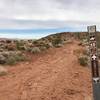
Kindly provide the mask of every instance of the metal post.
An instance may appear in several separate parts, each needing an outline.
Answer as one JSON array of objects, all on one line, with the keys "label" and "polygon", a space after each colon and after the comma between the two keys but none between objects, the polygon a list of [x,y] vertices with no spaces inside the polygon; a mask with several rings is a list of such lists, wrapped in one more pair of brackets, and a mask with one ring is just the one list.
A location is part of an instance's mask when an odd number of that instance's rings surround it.
[{"label": "metal post", "polygon": [[100,100],[100,75],[99,71],[98,58],[97,46],[96,35],[96,26],[95,25],[93,26],[88,26],[89,40],[90,55],[91,65],[92,79],[93,92],[93,96],[94,100]]}]

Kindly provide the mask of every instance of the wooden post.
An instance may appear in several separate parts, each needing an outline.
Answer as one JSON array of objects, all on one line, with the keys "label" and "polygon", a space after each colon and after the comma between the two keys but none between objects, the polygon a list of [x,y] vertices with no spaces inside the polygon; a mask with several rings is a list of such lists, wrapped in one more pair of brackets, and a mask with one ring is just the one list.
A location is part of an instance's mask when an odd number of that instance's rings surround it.
[{"label": "wooden post", "polygon": [[90,55],[91,65],[92,79],[93,92],[93,96],[94,100],[100,100],[100,76],[99,72],[98,57],[97,47],[96,34],[96,26],[94,25],[92,26],[88,26],[87,30],[88,28],[89,37],[89,41]]}]

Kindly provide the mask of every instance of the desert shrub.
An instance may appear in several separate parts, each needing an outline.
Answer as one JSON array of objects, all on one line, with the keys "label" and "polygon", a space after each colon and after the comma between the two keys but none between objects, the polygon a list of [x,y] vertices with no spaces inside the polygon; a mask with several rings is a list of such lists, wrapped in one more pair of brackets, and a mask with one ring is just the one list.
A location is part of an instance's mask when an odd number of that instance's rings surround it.
[{"label": "desert shrub", "polygon": [[89,54],[88,50],[84,49],[86,50],[83,50],[83,55],[89,56]]},{"label": "desert shrub", "polygon": [[0,47],[0,52],[3,52],[5,50],[1,48]]},{"label": "desert shrub", "polygon": [[25,61],[26,59],[25,55],[16,55],[15,58],[16,61]]},{"label": "desert shrub", "polygon": [[61,38],[57,38],[52,41],[52,42],[55,47],[57,44],[61,44],[62,42]]},{"label": "desert shrub", "polygon": [[24,42],[22,41],[17,41],[16,44],[16,48],[19,50],[25,50],[26,49],[24,45]]},{"label": "desert shrub", "polygon": [[52,43],[54,47],[61,47],[63,43],[62,39],[60,37],[56,37],[56,38],[52,40]]},{"label": "desert shrub", "polygon": [[27,47],[26,51],[29,52],[33,51],[32,50],[32,48],[31,47]]},{"label": "desert shrub", "polygon": [[11,65],[13,65],[17,63],[15,57],[12,56],[10,57],[6,60],[6,64]]},{"label": "desert shrub", "polygon": [[18,50],[26,50],[26,46],[20,46],[19,45]]},{"label": "desert shrub", "polygon": [[74,37],[77,39],[82,40],[87,38],[88,34],[85,32],[75,32]]},{"label": "desert shrub", "polygon": [[8,69],[3,68],[5,67],[0,66],[0,76],[2,76],[6,75],[8,71],[6,70]]},{"label": "desert shrub", "polygon": [[16,50],[16,44],[8,44],[6,47],[6,48],[8,51],[12,51]]},{"label": "desert shrub", "polygon": [[7,74],[6,72],[0,72],[0,76],[3,76]]},{"label": "desert shrub", "polygon": [[25,54],[24,56],[21,52],[15,51],[17,52],[13,52],[7,51],[9,52],[4,52],[0,53],[0,64],[7,64],[12,65],[17,63],[17,62],[26,60]]},{"label": "desert shrub", "polygon": [[57,44],[54,46],[58,48],[63,46],[63,44],[59,44],[61,43]]},{"label": "desert shrub", "polygon": [[82,56],[78,58],[78,60],[80,64],[80,65],[85,66],[88,64],[88,58],[84,56]]},{"label": "desert shrub", "polygon": [[43,51],[47,49],[45,46],[40,46],[42,47],[39,47],[41,51]]},{"label": "desert shrub", "polygon": [[33,41],[33,44],[38,44],[38,41]]},{"label": "desert shrub", "polygon": [[74,50],[73,52],[77,57],[81,55],[82,54],[82,50],[78,49]]},{"label": "desert shrub", "polygon": [[49,47],[53,47],[53,43],[51,42],[49,42],[48,45]]},{"label": "desert shrub", "polygon": [[47,50],[49,48],[52,47],[48,44],[44,44],[44,48],[45,46]]},{"label": "desert shrub", "polygon": [[0,64],[4,64],[6,61],[6,57],[4,57],[1,53],[0,56]]},{"label": "desert shrub", "polygon": [[0,44],[0,48],[4,50],[7,49],[7,44],[2,44],[1,46]]},{"label": "desert shrub", "polygon": [[4,56],[6,59],[8,57],[10,53],[6,51],[1,53],[0,54],[0,55]]},{"label": "desert shrub", "polygon": [[13,41],[11,40],[6,40],[6,43],[11,43]]},{"label": "desert shrub", "polygon": [[33,47],[31,51],[31,53],[35,54],[36,53],[40,53],[41,52],[39,48],[40,47]]},{"label": "desert shrub", "polygon": [[25,61],[26,60],[25,56],[21,55],[16,55],[14,56],[10,56],[10,57],[6,59],[6,64],[11,65],[13,65],[20,61]]},{"label": "desert shrub", "polygon": [[74,34],[76,38],[80,39],[80,35],[79,32],[77,32]]}]

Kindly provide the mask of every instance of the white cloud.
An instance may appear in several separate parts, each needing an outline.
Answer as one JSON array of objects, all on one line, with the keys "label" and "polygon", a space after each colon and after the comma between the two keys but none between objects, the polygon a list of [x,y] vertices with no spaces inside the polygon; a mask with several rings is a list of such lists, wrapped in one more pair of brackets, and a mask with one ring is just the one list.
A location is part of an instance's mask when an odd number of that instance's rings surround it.
[{"label": "white cloud", "polygon": [[71,26],[74,27],[80,27],[85,25],[96,24],[97,24],[98,27],[100,23],[100,10],[99,12],[100,6],[100,1],[98,0],[0,0],[0,28],[55,28]]}]

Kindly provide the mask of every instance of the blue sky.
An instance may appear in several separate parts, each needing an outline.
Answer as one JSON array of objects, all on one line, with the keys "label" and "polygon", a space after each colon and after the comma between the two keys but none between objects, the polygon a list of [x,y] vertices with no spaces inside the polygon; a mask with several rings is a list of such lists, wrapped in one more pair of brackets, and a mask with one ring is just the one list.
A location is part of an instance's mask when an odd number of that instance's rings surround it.
[{"label": "blue sky", "polygon": [[13,38],[28,39],[36,39],[46,36],[50,34],[53,34],[61,32],[70,32],[81,31],[83,30],[78,29],[74,28],[76,29],[72,28],[68,27],[69,28],[63,28],[49,29],[0,29],[0,37],[2,38],[6,37],[4,38]]},{"label": "blue sky", "polygon": [[[98,30],[100,30],[100,0],[0,0],[0,37],[4,37],[2,36],[6,34],[10,34],[9,37],[13,36],[17,38],[16,34],[22,34],[22,33],[33,34],[35,38],[37,33],[37,37],[39,37],[39,34],[45,34],[45,36],[48,32],[50,34],[54,32],[67,31],[86,31],[88,25],[97,25]],[[24,36],[23,36],[24,39],[26,37]],[[18,36],[19,37],[21,37],[21,36],[22,35]],[[8,35],[7,36],[8,38]]]}]

